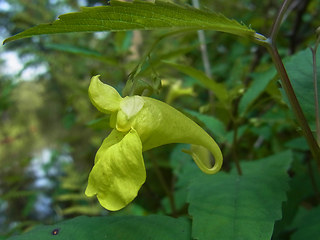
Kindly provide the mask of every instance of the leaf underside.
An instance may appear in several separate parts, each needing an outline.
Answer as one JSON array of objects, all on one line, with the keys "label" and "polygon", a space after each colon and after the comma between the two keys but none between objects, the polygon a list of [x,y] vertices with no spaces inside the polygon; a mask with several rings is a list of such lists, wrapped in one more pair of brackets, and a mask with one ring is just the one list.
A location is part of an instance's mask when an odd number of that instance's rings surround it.
[{"label": "leaf underside", "polygon": [[186,5],[182,6],[167,2],[156,0],[155,3],[137,0],[132,2],[111,1],[111,6],[87,7],[83,7],[80,12],[69,13],[59,16],[59,19],[51,23],[38,25],[6,39],[3,43],[6,43],[15,40],[43,34],[68,33],[75,32],[115,31],[125,31],[137,29],[144,30],[166,29],[175,30],[195,30],[199,29],[220,31],[251,38],[255,36],[255,31],[240,23],[234,20],[227,18],[221,14],[194,8]]}]

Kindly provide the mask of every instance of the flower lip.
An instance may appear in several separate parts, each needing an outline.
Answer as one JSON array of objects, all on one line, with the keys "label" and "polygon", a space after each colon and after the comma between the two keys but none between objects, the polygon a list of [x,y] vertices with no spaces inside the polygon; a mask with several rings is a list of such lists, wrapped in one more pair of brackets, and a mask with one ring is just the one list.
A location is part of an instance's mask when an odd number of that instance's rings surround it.
[{"label": "flower lip", "polygon": [[92,76],[88,91],[89,95],[89,97],[93,105],[100,111],[104,113],[109,114],[116,111],[120,108],[120,103],[122,99],[122,98],[116,90],[112,87],[107,84],[105,84],[99,80],[100,75]]},{"label": "flower lip", "polygon": [[96,195],[101,205],[107,209],[113,211],[119,210],[127,205],[137,196],[138,192],[146,178],[146,172],[142,154],[142,145],[139,137],[137,133],[133,128],[127,133],[123,133],[113,130],[110,135],[106,138],[97,152],[95,164],[89,176],[88,185],[85,192],[88,197]]}]

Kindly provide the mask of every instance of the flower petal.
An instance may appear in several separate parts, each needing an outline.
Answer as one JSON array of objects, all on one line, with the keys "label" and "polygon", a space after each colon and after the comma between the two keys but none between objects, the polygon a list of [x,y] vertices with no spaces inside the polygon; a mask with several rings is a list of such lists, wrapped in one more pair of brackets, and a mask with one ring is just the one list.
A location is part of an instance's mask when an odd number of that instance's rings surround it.
[{"label": "flower petal", "polygon": [[121,101],[120,105],[120,109],[118,112],[117,117],[116,128],[118,131],[125,132],[130,130],[133,122],[135,118],[134,118],[144,106],[144,101],[142,97],[138,96],[127,96]]},{"label": "flower petal", "polygon": [[101,112],[109,114],[118,110],[119,109],[122,98],[116,90],[112,87],[100,81],[99,79],[99,75],[92,77],[88,92],[89,92],[89,97],[93,105]]},{"label": "flower petal", "polygon": [[85,194],[88,196],[92,196],[96,194],[101,205],[108,210],[116,211],[124,207],[132,201],[136,197],[139,190],[146,178],[146,173],[142,153],[142,144],[138,134],[133,128],[128,133],[124,133],[113,130],[109,136],[104,141],[97,153],[96,156],[95,164],[89,176],[88,185]]},{"label": "flower petal", "polygon": [[[189,118],[169,105],[153,98],[143,97],[145,103],[143,108],[137,115],[132,126],[138,133],[143,145],[143,151],[166,144],[173,143],[187,143],[197,145],[190,151],[185,151],[191,155],[197,164],[202,171],[208,174],[213,174],[219,171],[222,165],[223,159],[220,149],[216,143],[202,128]],[[208,150],[210,151],[214,158],[214,164],[209,164],[204,152]]]},{"label": "flower petal", "polygon": [[130,119],[136,115],[142,108],[144,104],[144,101],[142,97],[138,96],[128,96],[123,99],[120,104],[120,108],[125,115],[126,115],[128,119]]},{"label": "flower petal", "polygon": [[213,174],[219,171],[222,165],[222,155],[220,151],[220,150],[215,152],[214,155],[215,158],[213,163],[210,157],[210,151],[206,148],[200,145],[196,145],[192,144],[191,146],[191,150],[190,151],[184,150],[185,153],[190,154],[199,168],[205,173],[209,174]]}]

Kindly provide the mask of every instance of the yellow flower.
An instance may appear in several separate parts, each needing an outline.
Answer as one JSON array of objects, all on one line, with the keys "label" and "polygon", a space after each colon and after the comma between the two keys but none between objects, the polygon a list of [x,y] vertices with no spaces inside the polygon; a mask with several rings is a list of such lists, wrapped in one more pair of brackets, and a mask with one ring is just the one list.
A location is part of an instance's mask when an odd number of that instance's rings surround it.
[{"label": "yellow flower", "polygon": [[[94,76],[91,80],[89,88],[89,97],[94,106],[100,111],[107,114],[111,114],[110,121],[110,125],[113,129],[109,136],[104,140],[95,157],[95,164],[89,176],[88,183],[85,194],[88,196],[92,196],[96,195],[101,205],[108,210],[116,211],[126,206],[136,197],[138,192],[146,178],[146,173],[143,159],[142,152],[165,144],[176,143],[187,143],[192,144],[191,151],[187,151],[193,158],[196,163],[202,171],[208,174],[214,174],[220,170],[222,163],[222,154],[216,142],[200,127],[194,122],[183,114],[167,104],[149,97],[135,96],[129,96],[122,98],[114,88],[101,82],[98,76]],[[213,155],[215,160],[213,167],[208,154],[208,149]]]}]

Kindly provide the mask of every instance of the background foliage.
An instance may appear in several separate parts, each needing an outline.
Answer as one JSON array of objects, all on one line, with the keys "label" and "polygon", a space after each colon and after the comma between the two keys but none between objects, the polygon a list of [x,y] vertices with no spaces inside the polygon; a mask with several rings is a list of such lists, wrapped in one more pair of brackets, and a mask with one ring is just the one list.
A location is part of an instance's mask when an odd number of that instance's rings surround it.
[{"label": "background foliage", "polygon": [[[206,40],[213,78],[208,80],[204,72],[197,32],[191,31],[168,36],[159,41],[142,67],[140,78],[145,83],[152,84],[157,79],[162,80],[162,88],[154,93],[153,97],[166,101],[195,120],[215,138],[221,147],[224,155],[223,172],[213,176],[203,176],[188,156],[179,150],[189,146],[177,145],[164,146],[144,153],[147,172],[147,179],[136,200],[121,212],[108,212],[101,207],[94,198],[85,198],[84,191],[96,151],[110,130],[107,126],[108,120],[90,104],[87,94],[90,77],[99,73],[102,79],[122,91],[130,74],[153,43],[162,38],[167,30],[141,31],[66,34],[38,36],[10,43],[1,47],[0,80],[0,231],[3,239],[27,231],[40,224],[52,224],[81,215],[94,216],[90,222],[97,221],[98,217],[115,226],[99,234],[114,234],[119,219],[130,226],[132,218],[143,223],[131,227],[139,229],[138,234],[148,237],[146,222],[164,225],[158,229],[161,239],[172,239],[171,233],[184,239],[213,239],[213,235],[220,239],[315,239],[319,236],[319,194],[320,178],[305,141],[302,137],[279,84],[276,72],[266,51],[248,40],[218,32],[206,31]],[[309,47],[315,43],[314,31],[319,25],[320,0],[301,1],[297,0],[290,5],[290,11],[278,37],[279,52],[285,60],[288,72],[311,127],[315,131],[315,117],[312,106],[311,87],[312,62]],[[1,0],[0,16],[2,40],[37,24],[54,21],[58,15],[79,10],[79,6],[91,6],[106,5],[106,1],[46,0],[29,1],[25,0]],[[280,5],[279,1],[204,1],[201,5],[241,22],[264,34],[268,33]],[[67,221],[62,227],[69,230],[58,235],[67,239],[75,223],[86,231],[87,218],[82,217]],[[43,231],[48,238],[53,229],[62,228],[59,224],[46,228],[35,228],[33,233],[40,237]],[[239,160],[244,176],[238,176],[234,163],[235,159]],[[21,69],[13,71],[18,62],[11,60],[14,53],[21,62]],[[135,216],[158,214],[145,219]],[[180,218],[175,219],[158,215],[167,215]],[[176,2],[181,4],[190,2],[181,0]],[[103,227],[95,226],[98,232]],[[178,226],[169,230],[169,226]]]}]

